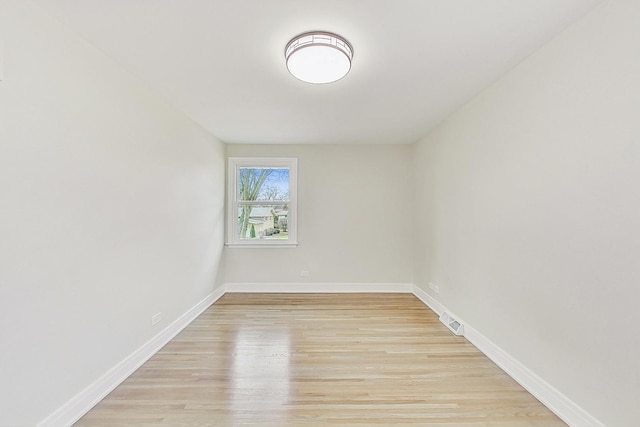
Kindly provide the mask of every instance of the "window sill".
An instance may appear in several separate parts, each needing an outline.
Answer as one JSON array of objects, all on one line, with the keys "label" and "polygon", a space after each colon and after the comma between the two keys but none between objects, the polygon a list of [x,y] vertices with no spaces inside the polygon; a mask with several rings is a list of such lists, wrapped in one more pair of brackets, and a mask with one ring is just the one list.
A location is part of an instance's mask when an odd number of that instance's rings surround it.
[{"label": "window sill", "polygon": [[285,243],[225,243],[226,247],[235,249],[236,248],[243,248],[254,249],[258,248],[262,249],[264,248],[266,249],[295,248],[299,245],[295,242],[289,242]]}]

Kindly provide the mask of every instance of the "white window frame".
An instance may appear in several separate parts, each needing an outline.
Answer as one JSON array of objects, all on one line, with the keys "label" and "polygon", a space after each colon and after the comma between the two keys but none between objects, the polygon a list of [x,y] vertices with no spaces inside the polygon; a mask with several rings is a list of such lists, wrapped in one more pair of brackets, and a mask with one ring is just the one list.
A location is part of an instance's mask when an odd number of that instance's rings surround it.
[{"label": "white window frame", "polygon": [[[292,248],[297,246],[297,158],[228,157],[227,199],[227,247],[250,248]],[[288,233],[288,239],[284,240],[274,239],[240,239],[238,229],[238,209],[241,203],[238,199],[239,194],[238,183],[238,173],[240,168],[289,168],[289,195],[287,223]],[[251,204],[260,205],[271,204],[267,201],[253,201],[251,202],[242,202],[242,204]]]}]

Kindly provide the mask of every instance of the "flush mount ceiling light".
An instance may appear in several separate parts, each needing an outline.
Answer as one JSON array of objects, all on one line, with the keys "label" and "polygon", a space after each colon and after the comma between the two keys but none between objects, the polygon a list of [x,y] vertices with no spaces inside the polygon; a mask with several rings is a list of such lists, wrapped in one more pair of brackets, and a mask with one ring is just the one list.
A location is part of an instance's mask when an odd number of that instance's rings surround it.
[{"label": "flush mount ceiling light", "polygon": [[322,31],[315,31],[301,34],[295,37],[286,45],[285,54],[287,68],[292,75],[300,80],[310,83],[320,84],[333,82],[342,78],[350,71],[353,54],[353,48],[347,40],[338,35]]}]

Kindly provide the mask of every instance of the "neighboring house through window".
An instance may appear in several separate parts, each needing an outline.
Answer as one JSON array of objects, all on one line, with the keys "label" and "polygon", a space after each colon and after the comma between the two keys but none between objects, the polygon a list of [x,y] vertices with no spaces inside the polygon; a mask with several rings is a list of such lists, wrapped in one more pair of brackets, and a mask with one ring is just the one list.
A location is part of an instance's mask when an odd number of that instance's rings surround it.
[{"label": "neighboring house through window", "polygon": [[227,223],[228,231],[227,246],[272,247],[295,246],[297,242],[296,228],[297,196],[297,158],[262,158],[230,157],[228,161],[228,218]]}]

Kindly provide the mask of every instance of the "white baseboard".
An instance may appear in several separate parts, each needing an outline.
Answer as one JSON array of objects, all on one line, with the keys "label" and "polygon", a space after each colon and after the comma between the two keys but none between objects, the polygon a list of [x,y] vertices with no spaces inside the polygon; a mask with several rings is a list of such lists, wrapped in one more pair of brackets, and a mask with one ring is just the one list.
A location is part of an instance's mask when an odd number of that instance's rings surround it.
[{"label": "white baseboard", "polygon": [[75,396],[61,407],[38,424],[37,427],[53,427],[70,426],[78,420],[150,358],[211,305],[225,294],[224,287],[220,287],[197,304],[145,344],[135,351],[97,380]]},{"label": "white baseboard", "polygon": [[[573,427],[605,427],[602,423],[548,383],[534,373],[478,331],[455,315],[453,316],[464,325],[464,337],[510,376],[560,418],[569,425]],[[422,289],[414,285],[413,294],[440,316],[445,311],[453,315],[447,308]]]},{"label": "white baseboard", "polygon": [[414,285],[412,291],[412,293],[433,311],[440,316],[445,311],[445,307],[436,300],[422,289]]},{"label": "white baseboard", "polygon": [[226,292],[235,293],[258,293],[262,292],[269,293],[412,293],[414,285],[406,283],[227,283],[225,287]]}]

